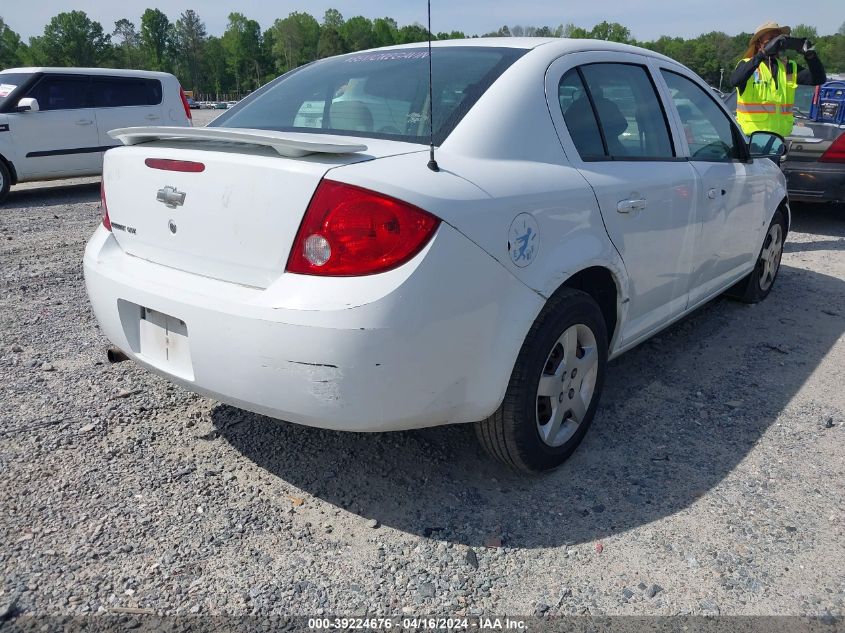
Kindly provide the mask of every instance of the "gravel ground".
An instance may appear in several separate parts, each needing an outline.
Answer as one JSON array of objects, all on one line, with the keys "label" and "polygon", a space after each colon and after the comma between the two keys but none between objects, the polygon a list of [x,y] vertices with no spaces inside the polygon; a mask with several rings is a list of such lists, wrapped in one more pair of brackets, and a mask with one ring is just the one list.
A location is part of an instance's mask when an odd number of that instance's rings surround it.
[{"label": "gravel ground", "polygon": [[767,302],[751,307],[720,299],[611,364],[602,405],[584,444],[563,468],[543,478],[525,478],[502,469],[480,452],[469,427],[449,427],[405,433],[358,435],[305,428],[258,416],[196,396],[130,363],[107,364],[103,339],[86,300],[80,262],[84,244],[99,221],[97,179],[69,184],[34,184],[14,189],[0,212],[0,407],[0,615],[11,601],[20,614],[91,614],[122,608],[148,609],[160,614],[646,614],[843,614],[845,603],[845,368],[845,208],[798,207],[776,287]]}]

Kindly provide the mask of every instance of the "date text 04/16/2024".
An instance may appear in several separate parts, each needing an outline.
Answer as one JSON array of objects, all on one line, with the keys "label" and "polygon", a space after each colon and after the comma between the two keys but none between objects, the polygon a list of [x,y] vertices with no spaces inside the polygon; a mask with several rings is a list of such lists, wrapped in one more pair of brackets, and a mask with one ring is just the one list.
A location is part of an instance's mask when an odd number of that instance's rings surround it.
[{"label": "date text 04/16/2024", "polygon": [[309,629],[316,630],[348,630],[353,629],[388,630],[392,629],[405,630],[510,630],[520,631],[526,629],[526,624],[523,620],[507,618],[487,617],[461,618],[413,617],[393,618],[365,618],[309,618],[307,624]]}]

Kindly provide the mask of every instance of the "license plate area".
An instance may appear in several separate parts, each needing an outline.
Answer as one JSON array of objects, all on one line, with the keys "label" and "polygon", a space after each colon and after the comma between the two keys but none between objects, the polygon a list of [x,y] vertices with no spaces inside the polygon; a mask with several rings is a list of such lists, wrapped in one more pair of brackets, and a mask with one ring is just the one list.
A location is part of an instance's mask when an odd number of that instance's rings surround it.
[{"label": "license plate area", "polygon": [[190,354],[187,325],[181,319],[141,306],[139,326],[139,355],[148,363],[176,376],[189,380],[194,378]]}]

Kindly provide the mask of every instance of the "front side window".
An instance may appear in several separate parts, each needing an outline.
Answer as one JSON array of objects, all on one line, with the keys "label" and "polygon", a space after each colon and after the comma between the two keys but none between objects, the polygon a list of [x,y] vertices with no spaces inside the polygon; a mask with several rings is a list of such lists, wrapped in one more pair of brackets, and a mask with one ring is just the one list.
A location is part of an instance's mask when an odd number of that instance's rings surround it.
[{"label": "front side window", "polygon": [[234,108],[214,121],[211,126],[365,136],[428,144],[429,121],[433,119],[435,144],[440,144],[492,83],[526,51],[512,48],[437,47],[432,51],[433,106],[429,99],[429,64],[427,48],[399,49],[348,55],[319,61],[286,74],[255,92]]},{"label": "front side window", "polygon": [[679,74],[662,69],[662,74],[670,90],[674,104],[678,112],[689,148],[691,157],[696,160],[723,162],[737,160],[742,157],[737,134],[727,114],[718,106],[707,92],[691,80]]},{"label": "front side window", "polygon": [[27,97],[34,98],[38,101],[39,109],[44,111],[76,109],[87,107],[87,96],[89,81],[87,76],[48,76],[41,79],[33,88],[28,91]]},{"label": "front side window", "polygon": [[27,73],[2,73],[0,76],[0,110],[5,106],[7,101],[15,90],[25,82],[29,80],[32,75]]}]

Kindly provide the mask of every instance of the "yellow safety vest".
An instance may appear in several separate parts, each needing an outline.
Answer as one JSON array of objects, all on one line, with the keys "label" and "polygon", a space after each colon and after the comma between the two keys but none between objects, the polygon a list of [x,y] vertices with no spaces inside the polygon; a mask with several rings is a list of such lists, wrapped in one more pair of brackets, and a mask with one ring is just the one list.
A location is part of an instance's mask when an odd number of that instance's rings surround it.
[{"label": "yellow safety vest", "polygon": [[[759,130],[773,132],[785,137],[791,133],[793,126],[793,113],[794,97],[797,85],[797,64],[790,59],[785,65],[781,60],[777,60],[777,85],[767,63],[761,63],[746,83],[744,91],[738,92],[736,118],[746,135]],[[748,57],[741,61],[749,61]]]}]

